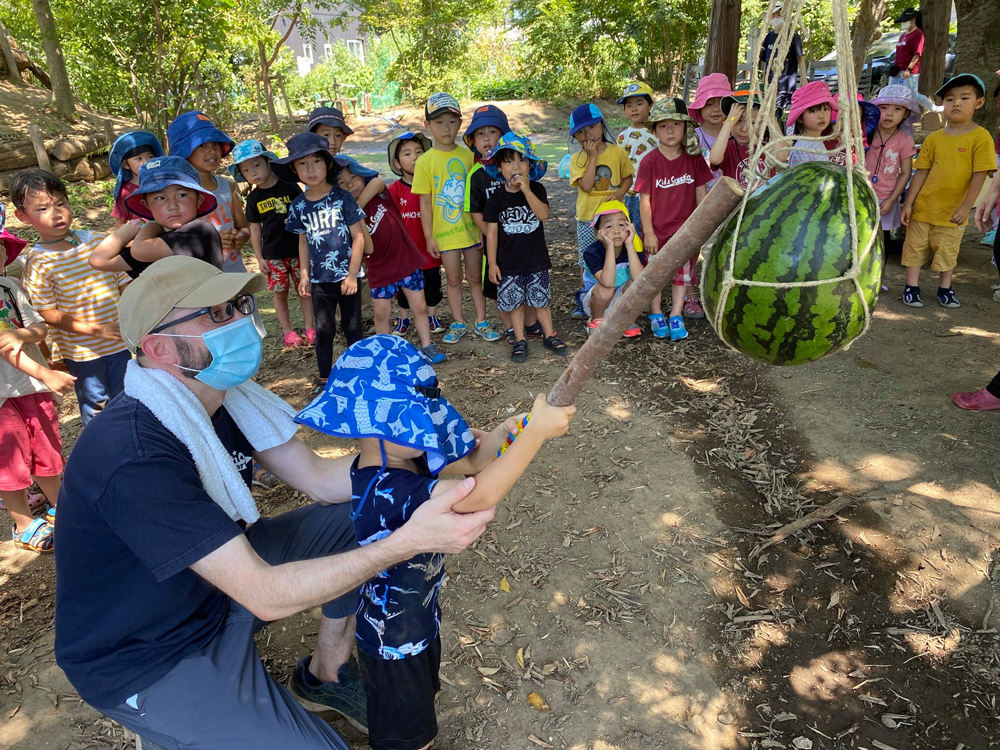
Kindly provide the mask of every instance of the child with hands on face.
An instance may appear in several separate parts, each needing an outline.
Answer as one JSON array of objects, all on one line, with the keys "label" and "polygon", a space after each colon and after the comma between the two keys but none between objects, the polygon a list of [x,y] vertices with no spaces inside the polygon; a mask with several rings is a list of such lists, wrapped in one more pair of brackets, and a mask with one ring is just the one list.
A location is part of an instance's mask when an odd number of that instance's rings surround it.
[{"label": "child with hands on face", "polygon": [[[630,284],[639,278],[647,262],[647,255],[644,251],[626,206],[621,201],[609,201],[599,205],[593,221],[595,240],[584,252],[584,280],[585,290],[582,296],[582,304],[588,316],[588,334],[593,333],[601,325],[604,315],[616,304]],[[642,331],[634,324],[624,332],[623,337],[631,338],[639,336]]]},{"label": "child with hands on face", "polygon": [[539,181],[546,173],[547,163],[536,155],[531,140],[508,131],[482,162],[486,171],[501,178],[502,186],[491,195],[484,209],[489,277],[498,288],[497,301],[498,307],[509,314],[514,342],[510,360],[521,364],[527,359],[526,324],[526,310],[534,309],[542,331],[543,347],[561,356],[568,354],[568,347],[555,335],[550,311],[551,291],[549,272],[551,263],[545,239],[543,223],[550,217],[546,191]]},{"label": "child with hands on face", "polygon": [[[747,170],[750,159],[750,119],[756,121],[760,113],[760,101],[755,93],[752,99],[749,85],[741,85],[733,94],[722,100],[722,110],[726,116],[726,120],[710,151],[709,163],[712,168],[718,168],[724,176],[737,180],[743,190],[748,188]],[[766,163],[762,157],[758,163],[754,178],[754,183],[766,178]],[[749,115],[747,108],[750,104]]]}]

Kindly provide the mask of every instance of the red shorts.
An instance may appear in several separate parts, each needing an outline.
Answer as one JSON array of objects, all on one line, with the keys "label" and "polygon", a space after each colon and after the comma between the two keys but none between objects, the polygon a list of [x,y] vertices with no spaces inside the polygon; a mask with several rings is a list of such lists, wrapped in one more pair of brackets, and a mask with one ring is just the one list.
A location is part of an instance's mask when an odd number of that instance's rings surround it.
[{"label": "red shorts", "polygon": [[298,258],[264,260],[265,267],[262,269],[266,274],[268,290],[272,292],[288,292],[292,286],[297,287],[300,280],[300,267]]},{"label": "red shorts", "polygon": [[49,392],[6,399],[0,406],[0,491],[24,490],[32,484],[32,476],[46,477],[59,475],[64,467],[57,409]]}]

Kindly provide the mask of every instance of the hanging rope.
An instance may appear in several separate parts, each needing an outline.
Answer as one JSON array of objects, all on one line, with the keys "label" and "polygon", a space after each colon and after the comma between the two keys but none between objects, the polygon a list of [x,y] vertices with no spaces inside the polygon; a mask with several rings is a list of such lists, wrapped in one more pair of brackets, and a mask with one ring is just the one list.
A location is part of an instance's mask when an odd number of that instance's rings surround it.
[{"label": "hanging rope", "polygon": [[[782,130],[776,116],[779,77],[801,20],[805,0],[789,0],[783,4],[785,22],[779,30],[764,73],[766,78],[759,116],[752,119],[752,95],[748,103],[746,115],[750,132],[750,156],[745,173],[748,187],[735,214],[736,224],[722,286],[712,320],[717,333],[722,339],[722,317],[730,293],[735,286],[779,288],[783,289],[815,287],[850,280],[854,285],[864,310],[864,327],[859,336],[867,332],[871,322],[871,311],[858,277],[864,260],[875,250],[879,232],[873,229],[864,248],[860,248],[854,187],[857,179],[874,195],[863,166],[864,143],[862,137],[860,106],[856,97],[857,83],[851,48],[849,15],[846,0],[831,0],[833,14],[839,83],[838,99],[839,115],[832,133],[818,137],[794,136],[796,141],[819,142],[837,141],[834,148],[821,150],[824,155],[842,157],[847,173],[847,189],[852,258],[851,268],[846,274],[830,279],[796,282],[766,282],[735,278],[733,273],[738,242],[748,200],[772,169],[788,169],[787,161],[779,158],[780,153],[789,149],[788,136]],[[763,34],[758,38],[754,51],[750,82],[754,89],[760,76],[759,61],[764,38]],[[770,0],[763,19],[765,25],[776,9],[777,0]],[[702,287],[702,300],[707,299]],[[703,287],[707,273],[701,278]]]}]

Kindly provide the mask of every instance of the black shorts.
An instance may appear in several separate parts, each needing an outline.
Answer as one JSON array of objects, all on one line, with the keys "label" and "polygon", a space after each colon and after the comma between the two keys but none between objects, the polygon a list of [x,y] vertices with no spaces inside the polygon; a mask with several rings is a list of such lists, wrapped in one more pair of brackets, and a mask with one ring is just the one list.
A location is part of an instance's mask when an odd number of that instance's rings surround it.
[{"label": "black shorts", "polygon": [[[435,307],[440,304],[443,298],[440,267],[423,269],[424,291],[425,299],[427,307]],[[409,306],[404,293],[401,289],[396,295],[396,299],[401,308],[408,310]]]},{"label": "black shorts", "polygon": [[441,644],[438,636],[419,654],[396,660],[387,660],[371,657],[358,648],[358,661],[366,692],[370,746],[375,750],[418,750],[434,740],[438,733],[435,709],[435,696],[440,690],[439,670],[441,657]]}]

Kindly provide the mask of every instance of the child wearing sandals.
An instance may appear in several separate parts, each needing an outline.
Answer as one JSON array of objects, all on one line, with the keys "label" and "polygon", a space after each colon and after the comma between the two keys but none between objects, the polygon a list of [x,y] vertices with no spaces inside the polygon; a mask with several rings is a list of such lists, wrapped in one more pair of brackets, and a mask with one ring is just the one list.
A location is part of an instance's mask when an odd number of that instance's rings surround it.
[{"label": "child wearing sandals", "polygon": [[[37,344],[46,338],[47,327],[43,319],[31,306],[24,292],[16,282],[4,276],[0,278],[0,498],[14,522],[12,537],[15,547],[40,552],[52,552],[53,546],[52,533],[63,466],[62,450],[57,407],[52,394],[64,394],[72,388],[75,378],[67,373],[49,370]],[[4,250],[5,268],[19,255],[26,242],[6,232],[4,207],[0,204],[0,246]],[[30,510],[27,489],[36,481],[50,503],[46,518],[34,518]]]},{"label": "child wearing sandals", "polygon": [[525,313],[527,308],[534,308],[543,332],[543,346],[562,357],[568,355],[568,346],[555,336],[550,310],[551,294],[549,271],[551,264],[542,223],[550,216],[545,188],[538,182],[547,171],[547,163],[536,156],[531,140],[509,131],[500,138],[496,146],[482,161],[485,170],[503,182],[487,201],[482,214],[486,229],[489,278],[498,286],[497,305],[509,314],[514,340],[511,361],[523,364],[528,353],[525,335]]},{"label": "child wearing sandals", "polygon": [[[400,291],[406,297],[421,344],[420,351],[433,365],[447,360],[446,354],[437,350],[431,339],[430,327],[426,301],[424,296],[423,257],[411,239],[398,206],[386,189],[361,206],[367,215],[367,230],[371,238],[370,252],[366,244],[366,266],[374,312],[374,326],[377,334],[388,334],[391,330],[392,301]],[[335,156],[336,185],[358,201],[367,186],[379,178],[376,171],[362,166],[350,157]]]},{"label": "child wearing sandals", "polygon": [[[545,441],[567,433],[575,407],[550,407],[543,393],[535,399],[529,423],[499,458],[497,454],[515,424],[512,419],[488,433],[475,433],[442,394],[435,371],[417,349],[400,337],[377,335],[353,344],[339,358],[324,393],[298,414],[295,420],[327,435],[360,439],[360,453],[351,468],[352,493],[351,508],[356,536],[362,546],[395,533],[419,508],[466,479],[439,479],[440,474],[477,476],[474,490],[452,508],[459,514],[494,508],[519,479]],[[439,592],[445,577],[444,555],[426,553],[384,570],[361,587],[356,630],[358,661],[366,692],[370,746],[375,749],[428,748],[438,734],[435,706],[441,657]]]}]

